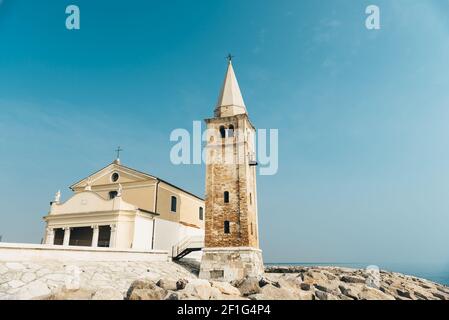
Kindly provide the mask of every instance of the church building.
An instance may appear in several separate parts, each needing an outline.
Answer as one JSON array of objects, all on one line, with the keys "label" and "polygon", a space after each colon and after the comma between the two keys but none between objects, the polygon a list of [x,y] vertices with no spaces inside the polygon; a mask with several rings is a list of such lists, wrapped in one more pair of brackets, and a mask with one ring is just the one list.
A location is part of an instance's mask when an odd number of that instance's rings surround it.
[{"label": "church building", "polygon": [[46,225],[45,244],[72,246],[106,247],[122,249],[132,249],[144,251],[155,250],[166,250],[171,256],[174,246],[188,239],[202,243],[204,238],[205,208],[203,199],[166,181],[146,173],[124,166],[118,158],[114,162],[69,187],[75,193],[66,201],[62,203],[59,191],[50,206],[50,212],[44,218]]},{"label": "church building", "polygon": [[106,247],[147,251],[154,250],[167,250],[173,259],[179,259],[195,251],[201,251],[201,261],[200,278],[231,281],[248,275],[257,276],[263,273],[262,253],[259,248],[256,176],[255,141],[256,130],[249,117],[234,71],[230,56],[224,81],[214,113],[214,117],[206,120],[207,128],[206,161],[206,201],[199,197],[164,180],[120,164],[119,155],[113,163],[81,180],[70,187],[74,193],[66,202],[61,202],[59,191],[51,204],[50,211],[44,218],[47,225],[44,243],[52,245]]}]

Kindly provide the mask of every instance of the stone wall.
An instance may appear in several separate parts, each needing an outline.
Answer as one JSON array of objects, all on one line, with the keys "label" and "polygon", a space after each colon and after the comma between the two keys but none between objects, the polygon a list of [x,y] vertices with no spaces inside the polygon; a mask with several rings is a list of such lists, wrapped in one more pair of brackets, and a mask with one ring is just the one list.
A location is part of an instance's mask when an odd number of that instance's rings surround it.
[{"label": "stone wall", "polygon": [[260,277],[264,271],[264,267],[262,257],[262,251],[258,249],[247,247],[240,247],[236,248],[207,248],[203,249],[203,254],[200,269],[199,278],[221,281],[234,281],[248,276],[251,277]]},{"label": "stone wall", "polygon": [[[234,136],[223,138],[219,135],[212,135],[208,137],[206,175],[206,234],[205,239],[206,247],[251,247],[258,248],[257,207],[256,179],[254,167],[249,166],[249,159],[248,155],[254,153],[254,147],[249,138],[254,134],[254,129],[248,119],[247,115],[238,115],[233,117],[206,119],[208,131],[219,133],[221,125],[227,128],[231,125],[235,128]],[[230,221],[230,234],[224,233],[224,221]],[[229,203],[224,203],[224,191],[229,192]]]}]

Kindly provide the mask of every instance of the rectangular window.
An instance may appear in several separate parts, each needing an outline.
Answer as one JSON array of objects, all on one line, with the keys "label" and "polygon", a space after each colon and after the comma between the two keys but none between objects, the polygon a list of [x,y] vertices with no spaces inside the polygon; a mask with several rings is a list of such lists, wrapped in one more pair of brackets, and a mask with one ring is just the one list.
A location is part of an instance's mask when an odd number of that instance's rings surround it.
[{"label": "rectangular window", "polygon": [[224,193],[224,203],[229,203],[229,193],[230,192],[226,191]]},{"label": "rectangular window", "polygon": [[204,210],[201,206],[199,209],[199,218],[200,220],[204,220]]},{"label": "rectangular window", "polygon": [[113,191],[109,192],[109,199],[111,199],[111,200],[117,197],[118,193],[117,191]]},{"label": "rectangular window", "polygon": [[224,232],[225,234],[229,234],[230,232],[230,223],[229,221],[225,221],[224,224]]},{"label": "rectangular window", "polygon": [[176,212],[177,210],[177,198],[174,196],[172,196],[171,199],[171,210],[172,212]]}]

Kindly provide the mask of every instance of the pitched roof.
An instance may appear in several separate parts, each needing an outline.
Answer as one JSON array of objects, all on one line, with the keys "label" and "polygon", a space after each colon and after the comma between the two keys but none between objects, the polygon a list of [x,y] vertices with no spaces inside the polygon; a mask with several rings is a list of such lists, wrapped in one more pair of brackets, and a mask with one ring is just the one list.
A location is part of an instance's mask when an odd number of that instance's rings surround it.
[{"label": "pitched roof", "polygon": [[219,97],[216,108],[232,106],[241,107],[246,110],[246,108],[239,86],[231,61],[229,61],[227,70],[221,91]]},{"label": "pitched roof", "polygon": [[166,184],[170,186],[186,193],[200,200],[204,201],[204,199],[192,193],[173,184],[167,181],[146,173],[126,166],[122,164],[115,161],[97,171],[82,179],[70,186],[70,189],[74,190],[74,188],[79,187],[80,187],[80,185],[83,181],[87,180],[87,178],[97,174],[104,170],[108,168],[108,167],[121,168],[126,169],[124,170],[135,172],[135,173],[148,178],[157,180],[158,181]]}]

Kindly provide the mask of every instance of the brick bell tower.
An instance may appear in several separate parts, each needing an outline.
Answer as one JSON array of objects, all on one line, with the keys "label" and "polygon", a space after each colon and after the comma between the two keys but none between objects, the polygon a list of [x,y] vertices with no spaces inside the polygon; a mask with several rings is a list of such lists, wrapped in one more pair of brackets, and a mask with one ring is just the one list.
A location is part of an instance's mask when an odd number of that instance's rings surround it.
[{"label": "brick bell tower", "polygon": [[255,128],[250,121],[234,71],[230,55],[228,59],[228,67],[223,85],[214,114],[214,118],[206,119],[207,129],[206,160],[206,201],[205,244],[200,271],[200,278],[228,281],[242,278],[248,275],[253,276],[260,276],[264,270],[261,250],[259,249],[256,178],[255,141]]}]

